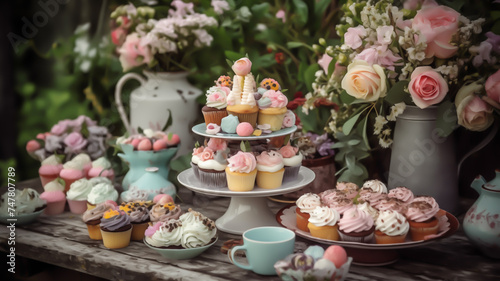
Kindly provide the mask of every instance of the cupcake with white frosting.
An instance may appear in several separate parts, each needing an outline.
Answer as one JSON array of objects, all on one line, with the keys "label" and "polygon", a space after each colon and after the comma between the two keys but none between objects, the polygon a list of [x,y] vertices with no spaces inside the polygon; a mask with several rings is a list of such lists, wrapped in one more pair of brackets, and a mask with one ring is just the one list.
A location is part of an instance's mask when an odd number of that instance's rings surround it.
[{"label": "cupcake with white frosting", "polygon": [[319,238],[338,241],[339,240],[338,227],[337,223],[340,219],[340,214],[334,209],[330,208],[326,206],[317,206],[313,211],[310,216],[309,220],[308,227],[312,236]]},{"label": "cupcake with white frosting", "polygon": [[279,149],[280,154],[283,156],[283,160],[285,171],[283,180],[284,182],[289,181],[293,181],[297,179],[299,172],[300,168],[302,165],[303,155],[299,151],[298,147],[294,147],[289,143]]},{"label": "cupcake with white frosting", "polygon": [[376,230],[375,231],[375,239],[377,244],[386,244],[401,243],[405,242],[405,240],[410,228],[409,224],[407,220],[401,213],[391,210],[389,210],[380,212],[378,217],[375,223]]},{"label": "cupcake with white frosting", "polygon": [[257,173],[256,180],[257,186],[263,188],[268,189],[272,189],[280,187],[282,183],[285,169],[284,168],[283,157],[279,152],[275,151],[264,151],[256,157],[257,165]]}]

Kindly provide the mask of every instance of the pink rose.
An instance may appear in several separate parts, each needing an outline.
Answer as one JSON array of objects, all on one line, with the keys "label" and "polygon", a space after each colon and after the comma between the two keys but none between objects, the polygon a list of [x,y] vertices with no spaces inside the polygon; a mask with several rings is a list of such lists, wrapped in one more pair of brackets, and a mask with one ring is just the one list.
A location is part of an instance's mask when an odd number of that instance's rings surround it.
[{"label": "pink rose", "polygon": [[208,147],[214,151],[217,151],[222,150],[222,151],[226,150],[227,146],[227,142],[223,139],[215,138],[210,138],[210,139],[207,144]]},{"label": "pink rose", "polygon": [[488,128],[492,124],[494,120],[492,107],[479,97],[477,94],[482,92],[483,88],[482,82],[478,81],[462,86],[458,92],[455,99],[455,105],[457,109],[458,124],[472,131],[482,131]]},{"label": "pink rose", "polygon": [[445,6],[425,5],[418,11],[412,22],[412,28],[415,30],[419,30],[424,37],[427,44],[426,54],[426,58],[436,57],[444,59],[452,57],[457,51],[459,47],[449,44],[453,36],[458,30],[458,26],[460,14],[451,8]]},{"label": "pink rose", "polygon": [[366,36],[366,32],[365,28],[361,25],[360,25],[356,27],[350,27],[344,35],[344,44],[353,49],[356,49],[362,46],[362,38],[360,37],[364,37]]},{"label": "pink rose", "polygon": [[46,136],[46,134],[51,134],[49,133],[39,133],[38,135],[37,133],[36,139],[45,140]]},{"label": "pink rose", "polygon": [[115,29],[111,32],[112,43],[113,42],[116,46],[120,46],[124,43],[127,34],[125,29],[123,27],[119,27]]},{"label": "pink rose", "polygon": [[437,104],[442,101],[448,92],[448,85],[442,76],[437,72],[428,66],[422,66],[416,68],[413,72],[411,76],[411,80],[408,87],[414,103],[420,108],[425,108],[431,105]]},{"label": "pink rose", "polygon": [[55,135],[61,135],[65,133],[66,131],[72,127],[72,121],[68,119],[66,119],[60,121],[51,128],[51,133]]},{"label": "pink rose", "polygon": [[202,145],[201,147],[195,148],[193,148],[193,152],[192,155],[194,156],[198,156],[204,151],[204,147]]},{"label": "pink rose", "polygon": [[235,73],[237,75],[242,76],[246,76],[251,70],[252,63],[249,59],[245,57],[238,60],[233,64],[232,69]]},{"label": "pink rose", "polygon": [[486,80],[485,87],[486,92],[488,97],[495,101],[495,102],[500,104],[500,70],[499,70],[493,74]]},{"label": "pink rose", "polygon": [[325,73],[326,74],[328,74],[328,69],[329,65],[332,60],[332,57],[327,54],[324,54],[318,61],[318,63],[321,67]]},{"label": "pink rose", "polygon": [[276,108],[282,108],[287,106],[288,100],[286,96],[282,93],[279,91],[271,90],[265,91],[262,97],[266,97],[270,99],[271,101],[271,107]]},{"label": "pink rose", "polygon": [[298,148],[290,145],[286,145],[286,146],[281,147],[279,151],[281,155],[285,158],[290,158],[296,155]]},{"label": "pink rose", "polygon": [[203,152],[199,155],[201,161],[205,161],[213,159],[214,155],[214,151],[211,148],[207,147],[206,147]]},{"label": "pink rose", "polygon": [[76,132],[71,132],[64,140],[64,142],[67,147],[67,149],[73,152],[77,152],[82,151],[85,146],[87,145],[87,141],[80,133]]},{"label": "pink rose", "polygon": [[151,51],[147,45],[142,44],[142,40],[137,33],[132,33],[127,36],[122,46],[118,51],[120,55],[119,59],[122,65],[123,71],[127,71],[137,66],[150,63],[153,58]]}]

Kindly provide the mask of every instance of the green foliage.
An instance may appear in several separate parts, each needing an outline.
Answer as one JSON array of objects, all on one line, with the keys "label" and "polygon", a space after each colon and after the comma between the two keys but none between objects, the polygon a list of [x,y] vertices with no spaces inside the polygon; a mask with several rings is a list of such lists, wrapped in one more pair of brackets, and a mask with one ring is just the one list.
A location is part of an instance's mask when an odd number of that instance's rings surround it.
[{"label": "green foliage", "polygon": [[336,141],[331,147],[338,150],[335,156],[335,160],[342,168],[336,172],[336,176],[340,175],[337,179],[337,181],[346,181],[353,182],[360,185],[368,178],[368,172],[365,166],[359,161],[370,156],[369,147],[365,145],[363,138],[359,135],[357,131],[352,131],[350,135],[346,135],[340,131],[336,135]]}]

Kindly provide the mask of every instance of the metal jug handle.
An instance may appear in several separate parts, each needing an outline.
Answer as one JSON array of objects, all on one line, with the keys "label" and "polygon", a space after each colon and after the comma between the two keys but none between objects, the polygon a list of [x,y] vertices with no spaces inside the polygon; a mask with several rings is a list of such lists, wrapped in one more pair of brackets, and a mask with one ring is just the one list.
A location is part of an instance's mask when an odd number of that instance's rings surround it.
[{"label": "metal jug handle", "polygon": [[136,73],[127,73],[122,77],[120,78],[115,89],[115,99],[118,111],[127,131],[131,134],[133,133],[131,126],[126,113],[125,112],[121,99],[122,88],[125,83],[129,80],[131,79],[135,79],[139,81],[141,85],[141,86],[147,82],[147,80],[140,75]]},{"label": "metal jug handle", "polygon": [[461,166],[466,159],[473,154],[485,147],[495,136],[498,131],[499,127],[499,126],[498,122],[494,122],[490,131],[488,135],[478,144],[462,157],[458,164],[457,175],[461,174],[460,173]]}]

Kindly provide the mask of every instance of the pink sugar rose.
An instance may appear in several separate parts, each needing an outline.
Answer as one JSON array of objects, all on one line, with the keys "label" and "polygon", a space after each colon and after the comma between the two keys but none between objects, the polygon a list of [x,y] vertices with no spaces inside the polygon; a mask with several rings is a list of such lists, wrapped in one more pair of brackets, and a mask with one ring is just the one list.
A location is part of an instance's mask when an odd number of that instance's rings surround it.
[{"label": "pink sugar rose", "polygon": [[279,153],[275,151],[263,151],[261,154],[256,157],[257,163],[264,166],[273,166],[278,165],[283,163],[283,156]]},{"label": "pink sugar rose", "polygon": [[204,148],[202,145],[201,147],[195,148],[193,148],[193,152],[192,155],[195,156],[199,156],[202,152],[203,154]]},{"label": "pink sugar rose", "polygon": [[286,107],[287,103],[288,105],[288,100],[286,96],[282,93],[279,91],[271,90],[267,90],[269,91],[264,92],[263,97],[266,97],[270,99],[271,101],[271,107],[276,108],[281,108]]},{"label": "pink sugar rose", "polygon": [[67,137],[63,140],[68,149],[73,152],[78,152],[83,150],[87,144],[87,140],[79,133],[77,132],[73,132],[66,136]]},{"label": "pink sugar rose", "polygon": [[142,64],[146,64],[150,63],[153,58],[153,54],[147,45],[142,44],[142,40],[137,33],[132,33],[127,36],[122,46],[118,51],[120,55],[119,59],[122,66],[124,72]]},{"label": "pink sugar rose", "polygon": [[426,58],[436,57],[444,59],[452,57],[457,51],[458,47],[451,44],[452,37],[457,33],[460,14],[451,8],[445,6],[425,5],[418,11],[412,22],[412,28],[415,30],[419,30],[427,43]]},{"label": "pink sugar rose", "polygon": [[222,151],[226,150],[227,146],[227,142],[223,139],[215,138],[210,138],[210,139],[207,144],[208,147],[214,151],[217,151],[222,150]]},{"label": "pink sugar rose", "polygon": [[437,104],[442,101],[448,92],[448,85],[442,76],[437,72],[428,66],[422,66],[416,68],[413,72],[411,76],[411,80],[408,87],[414,103],[420,108],[425,108],[431,105]]},{"label": "pink sugar rose", "polygon": [[245,76],[250,73],[251,69],[252,63],[249,59],[245,57],[238,60],[233,64],[232,69],[235,73],[237,75],[241,76]]},{"label": "pink sugar rose", "polygon": [[486,92],[488,97],[490,98],[497,103],[500,104],[500,70],[499,70],[493,74],[486,80],[485,87]]},{"label": "pink sugar rose", "polygon": [[234,155],[227,160],[230,171],[234,172],[245,173],[249,173],[256,169],[256,159],[255,157],[252,153],[239,151]]},{"label": "pink sugar rose", "polygon": [[217,124],[213,123],[209,123],[206,128],[207,128],[206,131],[207,134],[214,135],[220,132],[221,128]]},{"label": "pink sugar rose", "polygon": [[281,155],[285,158],[290,158],[296,155],[298,151],[298,148],[296,147],[294,147],[288,144],[288,145],[281,147],[279,151]]},{"label": "pink sugar rose", "polygon": [[344,35],[344,41],[345,45],[346,45],[353,49],[356,49],[362,46],[362,38],[360,37],[365,37],[366,35],[366,29],[362,26],[360,25],[356,27],[350,27]]},{"label": "pink sugar rose", "polygon": [[214,152],[211,148],[207,147],[206,147],[199,157],[201,161],[205,161],[210,160],[214,158]]}]

